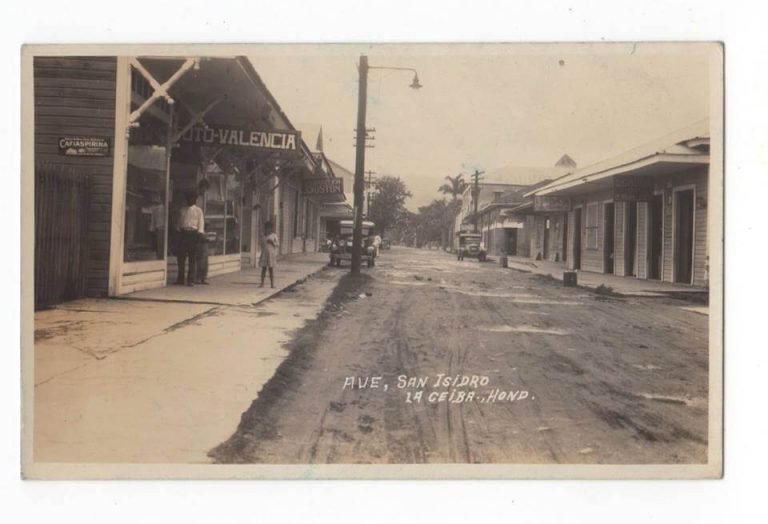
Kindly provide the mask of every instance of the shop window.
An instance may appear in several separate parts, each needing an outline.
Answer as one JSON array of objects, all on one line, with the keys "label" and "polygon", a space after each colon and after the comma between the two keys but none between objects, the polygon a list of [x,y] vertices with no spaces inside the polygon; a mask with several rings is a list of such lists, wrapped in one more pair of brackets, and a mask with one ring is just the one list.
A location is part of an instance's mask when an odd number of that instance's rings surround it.
[{"label": "shop window", "polygon": [[586,248],[595,250],[598,249],[598,232],[599,228],[598,219],[598,203],[594,202],[586,205],[586,220],[585,224],[586,242]]},{"label": "shop window", "polygon": [[166,205],[167,157],[167,125],[154,114],[147,110],[140,118],[137,126],[131,129],[128,144],[125,205],[124,242],[124,262],[164,260],[167,218]]},{"label": "shop window", "polygon": [[205,193],[204,208],[206,234],[209,244],[209,256],[240,253],[241,205],[242,198],[241,185],[234,174],[227,174],[214,167],[205,174],[210,185]]},{"label": "shop window", "polygon": [[300,221],[299,210],[300,205],[299,198],[299,194],[298,190],[296,190],[292,199],[293,203],[293,223],[292,221],[293,229],[293,238],[299,238],[299,225]]}]

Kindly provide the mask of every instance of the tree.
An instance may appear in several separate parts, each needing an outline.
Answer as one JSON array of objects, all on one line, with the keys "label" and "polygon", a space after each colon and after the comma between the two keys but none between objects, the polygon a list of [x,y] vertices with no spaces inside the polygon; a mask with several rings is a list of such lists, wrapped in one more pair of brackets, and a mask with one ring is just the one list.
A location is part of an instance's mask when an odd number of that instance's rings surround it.
[{"label": "tree", "polygon": [[439,200],[435,199],[429,205],[419,207],[417,214],[413,214],[409,217],[412,223],[408,226],[415,236],[415,241],[416,247],[422,247],[431,244],[439,243],[443,250],[449,245],[449,236],[455,215],[460,205],[460,200],[454,200],[446,201],[444,198]]},{"label": "tree", "polygon": [[446,176],[445,178],[449,183],[444,184],[437,189],[444,194],[450,194],[453,200],[455,200],[462,195],[468,186],[467,182],[463,178],[463,174],[459,174],[454,177]]},{"label": "tree", "polygon": [[407,188],[405,184],[399,177],[393,176],[381,176],[376,181],[376,192],[370,204],[369,217],[375,224],[375,228],[383,237],[386,230],[393,227],[401,218],[404,214],[405,210],[405,201],[413,195]]}]

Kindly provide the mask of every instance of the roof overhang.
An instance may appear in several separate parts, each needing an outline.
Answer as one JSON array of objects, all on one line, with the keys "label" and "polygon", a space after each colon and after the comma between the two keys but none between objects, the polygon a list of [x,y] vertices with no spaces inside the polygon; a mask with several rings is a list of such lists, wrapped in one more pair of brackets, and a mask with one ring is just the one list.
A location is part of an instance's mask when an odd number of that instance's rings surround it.
[{"label": "roof overhang", "polygon": [[340,203],[324,203],[321,208],[319,214],[320,218],[334,218],[345,219],[352,218],[353,214],[353,210],[351,206],[345,202]]},{"label": "roof overhang", "polygon": [[643,158],[594,173],[577,172],[528,193],[524,196],[565,195],[570,195],[610,188],[613,188],[613,175],[629,174],[637,176],[652,176],[668,174],[690,169],[695,167],[709,164],[709,155],[699,153],[677,154],[662,152]]},{"label": "roof overhang", "polygon": [[[288,119],[247,58],[240,57],[212,57],[199,59],[196,67],[188,70],[167,90],[174,101],[177,122],[180,128],[193,124],[214,127],[248,129],[261,132],[282,131],[298,132]],[[231,165],[250,159],[267,159],[282,162],[289,160],[294,170],[305,175],[313,175],[315,166],[315,161],[303,140],[299,137],[297,151],[290,154],[280,151],[255,151],[248,148],[229,145],[220,146]],[[185,58],[153,57],[136,57],[150,74],[161,84],[173,76],[185,62]]]}]

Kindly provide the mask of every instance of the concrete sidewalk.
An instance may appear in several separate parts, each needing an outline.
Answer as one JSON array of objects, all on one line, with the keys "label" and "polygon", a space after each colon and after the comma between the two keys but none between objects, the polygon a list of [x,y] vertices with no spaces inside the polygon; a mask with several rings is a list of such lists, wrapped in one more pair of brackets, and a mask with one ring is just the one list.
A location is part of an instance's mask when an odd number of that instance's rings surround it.
[{"label": "concrete sidewalk", "polygon": [[[675,284],[664,282],[605,274],[586,271],[578,271],[578,285],[580,286],[594,289],[602,285],[611,289],[615,293],[627,296],[666,296],[678,294],[707,295],[708,289],[687,285]],[[508,265],[510,269],[542,275],[549,275],[558,280],[563,281],[563,273],[566,269],[563,263],[544,261],[535,261],[525,257],[510,257],[508,259]],[[498,264],[500,260],[496,258],[492,260]]]},{"label": "concrete sidewalk", "polygon": [[260,268],[250,268],[209,278],[210,285],[197,285],[193,287],[173,285],[135,292],[119,298],[126,299],[224,305],[251,305],[256,304],[272,296],[297,282],[302,280],[328,263],[329,258],[327,253],[312,252],[293,256],[279,260],[275,270],[275,288],[270,288],[268,275],[264,288],[259,287],[260,281]]},{"label": "concrete sidewalk", "polygon": [[136,299],[81,299],[35,314],[35,338],[34,451],[37,462],[69,462],[192,463],[209,462],[206,453],[232,434],[242,415],[287,354],[283,345],[306,320],[314,318],[341,274],[332,270],[315,276],[313,286],[297,286],[294,292],[273,296],[323,269],[328,257],[316,254],[280,261],[275,289],[259,288],[255,269],[213,278],[210,286],[164,288],[153,293],[144,292]]}]

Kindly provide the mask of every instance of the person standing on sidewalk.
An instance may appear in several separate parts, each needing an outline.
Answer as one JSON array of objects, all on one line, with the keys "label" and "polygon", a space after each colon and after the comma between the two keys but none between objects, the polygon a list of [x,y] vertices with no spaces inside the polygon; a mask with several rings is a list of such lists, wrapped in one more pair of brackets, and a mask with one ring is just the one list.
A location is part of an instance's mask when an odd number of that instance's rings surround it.
[{"label": "person standing on sidewalk", "polygon": [[[207,235],[203,234],[199,239],[197,247],[196,265],[197,267],[195,282],[200,284],[207,285],[209,284],[207,280],[208,274],[209,263],[208,259],[209,255],[209,244]],[[210,187],[210,184],[206,178],[203,178],[198,185],[198,194],[203,200],[206,193]]]},{"label": "person standing on sidewalk", "polygon": [[196,261],[198,245],[205,233],[204,226],[204,218],[202,210],[196,204],[198,195],[194,192],[191,192],[186,195],[186,206],[181,209],[178,227],[180,238],[177,256],[178,274],[176,284],[180,285],[184,284],[185,265],[187,260],[189,265],[187,275],[186,284],[193,287],[196,275]]},{"label": "person standing on sidewalk", "polygon": [[259,265],[261,268],[261,282],[260,287],[264,287],[264,283],[267,269],[269,272],[271,287],[274,288],[274,266],[276,265],[278,248],[279,244],[278,238],[274,230],[272,222],[269,221],[264,224],[264,234],[261,240],[261,251],[259,261]]},{"label": "person standing on sidewalk", "polygon": [[208,275],[209,263],[208,259],[209,255],[209,243],[207,235],[203,233],[198,240],[196,262],[196,283],[206,285],[210,284],[207,280]]},{"label": "person standing on sidewalk", "polygon": [[379,256],[379,245],[380,247],[382,241],[382,237],[377,233],[373,236],[372,244],[374,248],[374,256],[375,258]]}]

